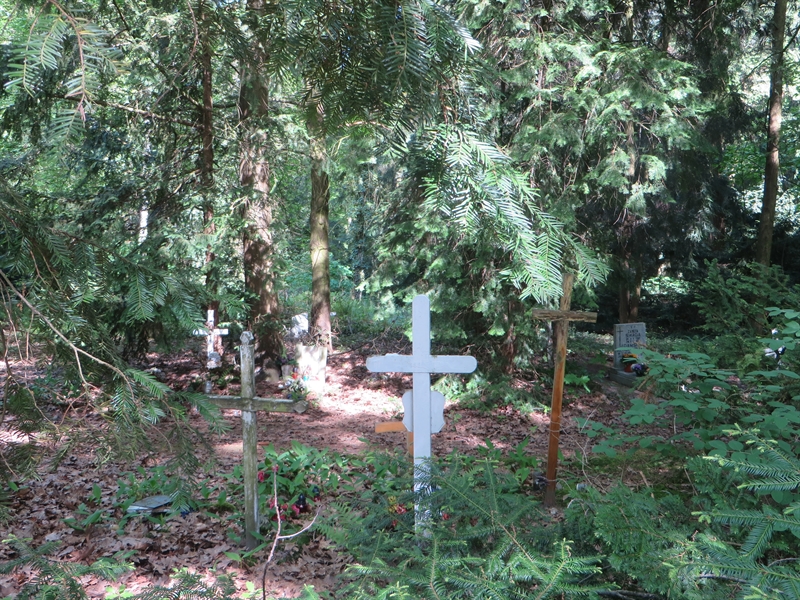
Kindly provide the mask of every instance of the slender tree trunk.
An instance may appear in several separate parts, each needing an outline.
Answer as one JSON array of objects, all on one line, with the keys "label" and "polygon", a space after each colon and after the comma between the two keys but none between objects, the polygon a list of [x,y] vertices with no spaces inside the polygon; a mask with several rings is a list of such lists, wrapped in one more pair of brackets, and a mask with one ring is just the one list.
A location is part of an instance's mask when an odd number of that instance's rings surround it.
[{"label": "slender tree trunk", "polygon": [[765,169],[764,193],[755,256],[755,261],[768,266],[771,261],[772,242],[778,191],[778,180],[780,168],[779,159],[779,148],[782,114],[784,51],[784,41],[786,25],[787,0],[776,0],[772,25],[772,50],[770,70],[770,87],[768,133]]},{"label": "slender tree trunk", "polygon": [[624,323],[637,322],[639,318],[639,310],[643,277],[643,273],[640,261],[635,261],[632,267],[629,260],[624,260],[622,267],[621,278],[618,289],[619,293],[618,314],[619,322]]},{"label": "slender tree trunk", "polygon": [[329,222],[329,201],[330,197],[329,178],[324,166],[326,155],[324,136],[314,134],[319,129],[312,127],[312,136],[310,145],[312,194],[310,217],[310,241],[312,276],[312,301],[309,326],[311,333],[318,341],[332,349],[330,311],[331,307],[330,290]]},{"label": "slender tree trunk", "polygon": [[[212,50],[202,1],[198,8],[199,20],[201,27],[201,51],[199,57],[201,74],[202,102],[200,118],[201,150],[199,179],[203,198],[203,233],[210,239],[216,231],[214,220],[214,208],[211,196],[214,183],[214,164],[213,93],[213,81]],[[218,274],[215,268],[215,254],[210,240],[206,247],[205,268],[206,272],[205,281],[207,292],[213,297],[218,293]],[[212,329],[216,327],[219,320],[219,301],[211,300],[207,306],[208,311],[213,311],[213,318],[208,319],[207,325]],[[221,339],[217,338],[216,351],[221,353]]]},{"label": "slender tree trunk", "polygon": [[263,365],[266,360],[277,358],[282,354],[283,348],[280,323],[280,308],[275,284],[274,261],[274,244],[272,232],[273,212],[274,208],[270,195],[270,171],[267,156],[267,136],[263,123],[268,113],[268,84],[256,73],[244,66],[238,104],[242,135],[241,140],[239,176],[241,185],[253,191],[245,209],[246,225],[243,236],[245,287],[254,300],[251,305],[250,320],[256,339],[255,354],[257,363]]},{"label": "slender tree trunk", "polygon": [[662,16],[661,29],[660,48],[663,52],[668,53],[670,48],[672,29],[674,27],[675,17],[675,0],[664,0],[664,11]]}]

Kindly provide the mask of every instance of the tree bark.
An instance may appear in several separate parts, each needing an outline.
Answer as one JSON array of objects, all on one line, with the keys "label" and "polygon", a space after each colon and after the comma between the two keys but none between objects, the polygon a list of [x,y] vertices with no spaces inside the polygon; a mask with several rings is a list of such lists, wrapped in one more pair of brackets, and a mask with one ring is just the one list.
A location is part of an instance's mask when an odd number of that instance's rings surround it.
[{"label": "tree bark", "polygon": [[310,144],[312,193],[310,217],[310,241],[312,276],[312,301],[309,326],[311,333],[320,344],[324,344],[332,351],[330,312],[331,308],[330,287],[329,220],[329,201],[330,195],[329,178],[324,166],[326,155],[324,137],[315,132],[320,131],[315,127],[311,127],[312,137]]},{"label": "tree bark", "polygon": [[778,181],[780,168],[779,159],[779,148],[782,114],[784,55],[784,41],[786,25],[787,0],[776,0],[772,25],[772,51],[770,69],[770,87],[768,133],[765,168],[764,192],[755,257],[756,262],[769,266],[771,261],[772,242],[778,191]]},{"label": "tree bark", "polygon": [[[200,118],[201,149],[199,181],[203,200],[203,233],[210,239],[216,231],[214,220],[214,208],[211,196],[214,180],[214,163],[213,94],[213,78],[212,51],[209,35],[209,28],[205,20],[202,1],[197,9],[201,28],[201,51],[199,57],[201,74],[202,102]],[[210,240],[206,246],[205,269],[205,285],[209,296],[215,297],[218,292],[218,275],[215,268],[215,254]],[[212,329],[216,327],[219,320],[219,301],[213,298],[207,306],[208,311],[213,311],[213,317],[206,324]],[[217,337],[215,351],[221,353],[221,339]]]},{"label": "tree bark", "polygon": [[637,322],[639,318],[639,310],[643,275],[641,265],[637,260],[632,268],[633,272],[633,276],[631,279],[631,268],[628,261],[625,261],[622,268],[621,279],[619,283],[619,294],[618,315],[620,323],[624,323]]},{"label": "tree bark", "polygon": [[268,84],[251,68],[243,67],[242,80],[238,102],[239,116],[242,131],[239,172],[240,184],[251,191],[245,210],[246,225],[243,234],[243,243],[245,287],[253,299],[250,312],[250,325],[256,338],[255,351],[256,362],[263,365],[266,360],[279,357],[284,350],[280,324],[280,307],[275,283],[274,262],[274,244],[272,232],[273,211],[274,207],[270,195],[270,172],[267,154],[267,136],[263,123],[268,113]]}]

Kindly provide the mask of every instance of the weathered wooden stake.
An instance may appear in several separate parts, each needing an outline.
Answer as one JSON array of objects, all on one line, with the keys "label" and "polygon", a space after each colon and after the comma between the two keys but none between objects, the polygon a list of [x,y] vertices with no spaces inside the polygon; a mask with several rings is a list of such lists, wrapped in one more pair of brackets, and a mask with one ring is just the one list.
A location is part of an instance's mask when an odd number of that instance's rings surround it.
[{"label": "weathered wooden stake", "polygon": [[245,529],[246,547],[251,550],[257,547],[258,542],[256,535],[259,531],[258,498],[258,467],[257,422],[256,411],[303,413],[307,407],[306,402],[295,402],[284,399],[255,398],[254,358],[253,335],[248,330],[241,334],[240,356],[241,360],[241,396],[208,396],[209,400],[221,408],[241,410],[242,420],[243,454],[243,471],[245,506]]},{"label": "weathered wooden stake", "polygon": [[547,464],[547,485],[544,502],[545,506],[551,507],[555,505],[555,495],[562,406],[564,377],[567,349],[568,321],[596,322],[598,313],[570,311],[571,297],[574,280],[574,275],[570,273],[563,273],[562,294],[558,311],[550,310],[535,310],[531,312],[534,318],[553,321],[553,334],[555,345],[553,386]]}]

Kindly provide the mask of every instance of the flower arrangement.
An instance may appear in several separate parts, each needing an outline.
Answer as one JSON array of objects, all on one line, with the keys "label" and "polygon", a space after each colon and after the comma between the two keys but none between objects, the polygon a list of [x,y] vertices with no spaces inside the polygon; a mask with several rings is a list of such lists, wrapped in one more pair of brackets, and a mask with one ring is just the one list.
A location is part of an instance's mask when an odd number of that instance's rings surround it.
[{"label": "flower arrangement", "polygon": [[631,353],[624,353],[621,358],[621,362],[624,371],[629,373],[633,372],[633,366],[638,363],[638,355]]},{"label": "flower arrangement", "polygon": [[641,363],[636,363],[632,365],[631,370],[637,377],[642,377],[646,375],[649,369],[648,365]]},{"label": "flower arrangement", "polygon": [[306,400],[308,393],[305,382],[301,379],[293,379],[290,384],[286,387],[288,399],[299,401]]}]

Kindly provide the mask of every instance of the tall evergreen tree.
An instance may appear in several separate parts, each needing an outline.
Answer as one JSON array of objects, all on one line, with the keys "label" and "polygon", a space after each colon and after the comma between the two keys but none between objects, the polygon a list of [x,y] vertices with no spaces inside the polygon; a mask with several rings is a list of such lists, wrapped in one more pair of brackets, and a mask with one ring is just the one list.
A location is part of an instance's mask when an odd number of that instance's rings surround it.
[{"label": "tall evergreen tree", "polygon": [[787,0],[775,0],[774,13],[770,27],[771,39],[770,72],[770,85],[765,169],[764,176],[764,190],[755,256],[756,261],[767,266],[771,264],[772,243],[779,184],[780,161],[779,150],[782,117],[784,60],[785,52],[784,44],[786,24]]}]

